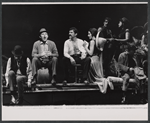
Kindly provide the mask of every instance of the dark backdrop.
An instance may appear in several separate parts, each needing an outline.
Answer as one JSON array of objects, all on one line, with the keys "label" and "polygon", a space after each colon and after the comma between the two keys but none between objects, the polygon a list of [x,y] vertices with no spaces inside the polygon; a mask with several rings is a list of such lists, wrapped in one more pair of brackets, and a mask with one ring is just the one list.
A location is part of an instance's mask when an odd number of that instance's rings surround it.
[{"label": "dark backdrop", "polygon": [[142,26],[147,22],[147,4],[123,4],[119,5],[111,4],[67,4],[69,5],[61,4],[54,5],[3,5],[2,8],[2,55],[9,57],[14,46],[18,44],[22,46],[27,56],[31,57],[31,53],[33,44],[38,38],[38,33],[40,28],[44,27],[48,29],[50,33],[49,39],[54,41],[56,43],[59,53],[61,59],[63,55],[63,46],[64,42],[68,39],[68,32],[69,28],[73,26],[77,28],[79,32],[78,37],[82,39],[88,40],[87,37],[87,32],[89,28],[93,27],[97,28],[103,25],[104,18],[108,16],[112,18],[112,25],[111,27],[114,33],[117,31],[118,21],[121,17],[125,17],[129,19],[132,27],[137,25]]}]

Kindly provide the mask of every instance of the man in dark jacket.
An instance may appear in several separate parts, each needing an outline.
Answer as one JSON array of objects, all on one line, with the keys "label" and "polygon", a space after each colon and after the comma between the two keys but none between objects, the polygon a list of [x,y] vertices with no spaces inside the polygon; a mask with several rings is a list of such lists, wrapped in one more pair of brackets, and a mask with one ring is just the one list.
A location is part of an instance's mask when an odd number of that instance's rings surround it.
[{"label": "man in dark jacket", "polygon": [[[8,86],[9,85],[11,93],[11,100],[10,104],[22,104],[23,102],[23,85],[26,81],[29,88],[30,87],[31,87],[32,74],[31,63],[29,58],[24,56],[23,53],[23,51],[21,47],[22,46],[16,45],[13,50],[12,53],[13,54],[8,60],[6,70],[5,76],[6,82],[6,86]],[[18,92],[18,99],[16,99],[16,92],[15,88],[17,84]]]}]

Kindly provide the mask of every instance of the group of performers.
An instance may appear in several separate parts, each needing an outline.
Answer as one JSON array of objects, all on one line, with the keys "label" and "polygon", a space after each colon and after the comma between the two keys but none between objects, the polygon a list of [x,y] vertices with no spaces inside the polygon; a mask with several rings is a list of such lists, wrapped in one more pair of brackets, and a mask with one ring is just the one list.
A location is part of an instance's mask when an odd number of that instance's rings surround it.
[{"label": "group of performers", "polygon": [[[63,82],[64,85],[67,85],[69,77],[69,71],[74,68],[75,64],[81,64],[82,70],[82,75],[81,82],[86,84],[93,83],[97,83],[102,93],[106,93],[108,85],[113,90],[113,81],[120,81],[120,77],[122,80],[122,88],[123,94],[122,103],[126,103],[126,93],[129,83],[129,79],[134,77],[134,68],[137,67],[143,68],[144,74],[146,76],[148,76],[147,68],[148,50],[148,23],[145,24],[143,28],[141,27],[137,27],[130,30],[128,24],[129,26],[129,20],[124,17],[120,19],[118,25],[120,32],[118,36],[114,36],[110,28],[111,18],[107,17],[103,21],[103,26],[98,28],[89,28],[87,35],[90,41],[86,41],[78,38],[78,30],[74,27],[69,28],[69,39],[64,42],[64,48],[63,52],[64,56],[62,60],[64,73]],[[23,104],[23,84],[26,83],[30,87],[37,82],[37,71],[42,67],[48,68],[50,76],[52,77],[51,82],[54,87],[56,85],[57,71],[57,65],[59,54],[55,42],[49,40],[49,34],[45,28],[41,28],[39,32],[39,40],[33,44],[32,55],[32,63],[29,58],[25,56],[21,46],[17,44],[14,48],[12,52],[12,57],[9,58],[7,64],[5,76],[6,82],[6,86],[9,86],[11,93],[11,100],[10,104]],[[18,93],[16,96],[16,84]]]}]

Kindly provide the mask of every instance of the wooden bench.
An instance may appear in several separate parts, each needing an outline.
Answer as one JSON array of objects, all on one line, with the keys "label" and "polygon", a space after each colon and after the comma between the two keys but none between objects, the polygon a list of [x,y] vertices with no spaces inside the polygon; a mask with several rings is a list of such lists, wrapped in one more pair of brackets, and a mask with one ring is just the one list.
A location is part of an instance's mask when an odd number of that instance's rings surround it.
[{"label": "wooden bench", "polygon": [[[25,88],[24,93],[24,97],[25,97],[23,105],[55,105],[60,104],[58,105],[66,104],[71,105],[90,104],[121,104],[122,92],[121,88],[122,84],[121,82],[113,82],[114,88],[114,90],[110,90],[109,87],[106,94],[102,94],[99,89],[97,84],[93,83],[88,84],[90,85],[86,85],[83,83],[69,83],[66,85],[61,84],[63,83],[57,83],[55,87],[51,84],[40,84],[32,85],[31,89],[26,86],[28,85],[24,85]],[[133,104],[137,103],[138,105],[138,98],[139,98],[136,91],[137,91],[135,87],[136,87],[136,81],[132,79],[130,79],[128,91],[130,99],[130,101],[129,103]],[[4,87],[3,88],[3,104],[7,106],[10,100],[10,92],[8,88]],[[39,89],[36,88],[41,88]]]},{"label": "wooden bench", "polygon": [[[27,92],[36,92],[36,88],[40,88],[41,89],[37,91],[39,92],[40,90],[43,91],[41,90],[50,91],[52,90],[50,89],[54,90],[55,88],[55,91],[63,90],[67,91],[67,89],[70,90],[70,89],[75,90],[79,90],[83,89],[84,91],[84,89],[88,90],[92,89],[90,90],[99,90],[98,85],[95,83],[90,83],[87,85],[86,85],[83,83],[67,83],[67,85],[63,85],[63,83],[58,83],[54,86],[51,84],[36,84],[31,86],[33,87],[29,88],[28,88],[26,84],[24,86],[25,90],[25,94]],[[132,90],[130,89],[135,90],[136,82],[136,80],[134,79],[130,79],[129,84],[129,85],[128,89],[130,90]],[[113,82],[114,87],[116,90],[121,89],[122,83],[123,82]],[[9,88],[4,86],[3,87],[3,93],[5,93],[5,91],[9,91]],[[147,81],[148,83],[148,78]]]}]

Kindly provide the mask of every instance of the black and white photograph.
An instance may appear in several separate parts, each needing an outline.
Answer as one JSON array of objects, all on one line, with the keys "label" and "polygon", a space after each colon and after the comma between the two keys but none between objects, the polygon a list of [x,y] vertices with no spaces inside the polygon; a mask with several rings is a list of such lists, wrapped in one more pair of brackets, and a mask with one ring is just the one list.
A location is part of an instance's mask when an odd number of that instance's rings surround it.
[{"label": "black and white photograph", "polygon": [[[114,118],[128,120],[132,119],[139,120],[148,120],[148,2],[61,2],[2,2],[2,8],[1,12],[2,16],[2,34],[1,74],[2,120],[6,121],[35,120],[66,120],[67,115],[71,115],[68,120],[110,120]],[[117,110],[124,112],[118,118],[113,112]],[[57,110],[59,110],[59,118],[55,115]],[[51,116],[48,116],[46,112],[50,112]],[[81,114],[83,109],[86,114]],[[42,109],[43,113],[39,114]],[[131,112],[127,110],[131,108]],[[132,110],[135,112],[133,116]],[[12,115],[16,112],[16,116]],[[127,117],[132,115],[132,117],[127,118]],[[100,117],[104,115],[104,118]],[[112,115],[109,117],[106,115]]]}]

